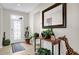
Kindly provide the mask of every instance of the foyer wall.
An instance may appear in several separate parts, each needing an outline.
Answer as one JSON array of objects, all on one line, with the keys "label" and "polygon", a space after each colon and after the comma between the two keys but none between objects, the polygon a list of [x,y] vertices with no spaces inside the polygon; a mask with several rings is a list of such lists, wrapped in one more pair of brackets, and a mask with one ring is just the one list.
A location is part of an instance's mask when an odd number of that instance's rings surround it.
[{"label": "foyer wall", "polygon": [[1,46],[1,40],[2,42],[1,37],[1,6],[0,9],[0,48]]},{"label": "foyer wall", "polygon": [[[66,35],[67,39],[68,38],[70,46],[76,51],[79,53],[79,46],[78,48],[79,42],[79,35],[78,37],[79,33],[79,24],[78,26],[79,22],[78,24],[79,20],[79,14],[78,16],[79,12],[78,10],[79,10],[78,6],[79,8],[79,4],[75,3],[77,4],[73,3],[69,3],[71,4],[67,4],[67,28],[64,28],[54,29],[54,31],[57,37],[60,36]],[[65,49],[64,42],[62,42],[61,45],[61,54],[65,54],[64,50],[65,52],[66,50]]]},{"label": "foyer wall", "polygon": [[23,41],[24,39],[24,35],[25,27],[29,26],[28,25],[28,21],[29,17],[28,19],[28,13],[21,12],[12,10],[7,9],[3,9],[3,32],[6,32],[6,38],[10,38],[10,34],[11,36],[10,32],[11,28],[10,30],[11,24],[11,20],[10,15],[17,15],[25,17],[24,18],[22,26],[22,35],[21,33]]},{"label": "foyer wall", "polygon": [[[22,39],[24,40],[24,31],[25,31],[25,27],[27,27],[28,26],[28,19],[30,18],[28,16],[30,15],[28,13],[20,12],[19,11],[9,10],[9,9],[6,9],[4,8],[2,9],[3,12],[2,13],[3,13],[3,15],[1,15],[1,12],[0,12],[0,24],[2,24],[0,27],[2,26],[2,28],[0,28],[0,30],[3,29],[2,31],[0,31],[2,33],[1,35],[3,35],[3,32],[6,32],[6,38],[9,38],[10,39],[10,36],[11,34],[10,34],[10,27],[11,27],[11,24],[10,21],[12,20],[10,19],[10,15],[19,15],[24,17],[23,25],[22,26],[23,29],[22,30],[23,33],[22,33]],[[3,36],[0,36],[0,44],[2,46],[2,38],[1,37],[3,37]],[[0,11],[2,10],[0,9]],[[1,19],[2,19],[2,22]],[[3,16],[1,17],[1,16]]]},{"label": "foyer wall", "polygon": [[26,13],[15,11],[13,10],[3,9],[3,17],[4,15],[3,20],[3,31],[4,31],[8,34],[6,35],[8,39],[9,38],[10,38],[9,34],[10,36],[10,27],[11,23],[10,25],[11,18],[10,20],[10,15],[19,15],[24,17],[24,26],[25,28],[28,24],[28,14]]},{"label": "foyer wall", "polygon": [[3,11],[1,4],[0,7],[0,48],[2,48],[2,37],[3,39],[2,35],[3,37],[2,30],[3,32],[3,28],[2,21],[3,23],[2,17],[3,13],[2,9]]},{"label": "foyer wall", "polygon": [[[76,51],[79,53],[79,48],[78,45],[79,45],[79,36],[78,35],[79,35],[79,25],[78,24],[79,24],[79,4],[78,3],[69,3],[67,4],[67,28],[57,28],[57,29],[53,29],[55,33],[56,36],[59,37],[60,36],[66,35],[67,38],[68,38],[70,46]],[[40,19],[42,21],[42,15],[41,14],[43,13],[41,11],[47,8],[49,6],[53,4],[42,4],[38,6],[38,8],[35,9],[34,11],[32,11],[32,13],[30,13],[31,14],[31,16],[29,16],[31,18],[32,17],[32,19],[29,19],[30,21],[29,22],[31,21],[31,24],[35,24],[36,22],[34,21],[34,14],[35,14],[35,11],[38,11],[36,12],[37,13],[37,12],[40,12],[40,16],[39,17],[40,17]],[[63,41],[61,42],[61,54],[65,54],[66,49]],[[55,54],[57,54],[57,48],[55,47]],[[39,29],[41,28],[42,29],[42,27],[41,27],[41,23],[40,23],[40,26]],[[48,44],[44,44],[45,48]],[[33,27],[34,25],[31,26],[32,28],[31,30],[33,30]],[[50,46],[46,48],[52,48]],[[39,22],[39,20],[37,22]],[[32,21],[31,21],[32,20]],[[29,24],[30,24],[30,23]],[[36,28],[37,29],[37,28]],[[42,30],[41,31],[42,31]],[[49,44],[50,45],[50,44]]]}]

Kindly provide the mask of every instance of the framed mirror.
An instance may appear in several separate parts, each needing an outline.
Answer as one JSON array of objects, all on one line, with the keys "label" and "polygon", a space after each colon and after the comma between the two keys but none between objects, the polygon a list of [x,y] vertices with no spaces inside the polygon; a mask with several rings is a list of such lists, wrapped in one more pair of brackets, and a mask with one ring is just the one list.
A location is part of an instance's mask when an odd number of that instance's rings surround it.
[{"label": "framed mirror", "polygon": [[42,11],[42,27],[45,28],[66,28],[66,3],[55,3],[55,4]]}]

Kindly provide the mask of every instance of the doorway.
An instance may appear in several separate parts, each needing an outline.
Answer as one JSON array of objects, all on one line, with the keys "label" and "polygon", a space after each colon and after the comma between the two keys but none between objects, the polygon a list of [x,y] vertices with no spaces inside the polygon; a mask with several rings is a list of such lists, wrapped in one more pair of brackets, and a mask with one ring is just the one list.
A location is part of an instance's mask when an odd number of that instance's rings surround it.
[{"label": "doorway", "polygon": [[11,15],[11,36],[10,34],[11,38],[11,43],[21,42],[22,40],[22,26],[23,16],[13,15]]}]

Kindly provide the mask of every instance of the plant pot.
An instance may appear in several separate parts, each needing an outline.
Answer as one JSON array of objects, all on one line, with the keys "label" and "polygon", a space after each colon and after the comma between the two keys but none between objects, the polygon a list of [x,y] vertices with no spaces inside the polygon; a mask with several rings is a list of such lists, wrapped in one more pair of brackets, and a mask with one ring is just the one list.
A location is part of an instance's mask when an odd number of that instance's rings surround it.
[{"label": "plant pot", "polygon": [[30,44],[30,39],[25,39],[25,42],[28,44]]},{"label": "plant pot", "polygon": [[46,39],[51,39],[51,36],[49,35],[44,38]]}]

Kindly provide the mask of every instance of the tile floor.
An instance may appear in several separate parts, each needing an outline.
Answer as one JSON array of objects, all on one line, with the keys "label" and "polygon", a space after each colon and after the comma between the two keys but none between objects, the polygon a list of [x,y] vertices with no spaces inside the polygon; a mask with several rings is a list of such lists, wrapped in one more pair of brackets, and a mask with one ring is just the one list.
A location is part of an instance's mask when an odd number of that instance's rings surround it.
[{"label": "tile floor", "polygon": [[34,46],[33,45],[29,45],[25,43],[20,43],[25,49],[25,50],[14,53],[12,53],[12,49],[11,45],[3,47],[4,48],[0,48],[0,55],[34,55],[35,54],[34,51]]}]

